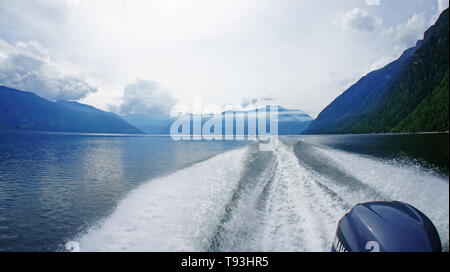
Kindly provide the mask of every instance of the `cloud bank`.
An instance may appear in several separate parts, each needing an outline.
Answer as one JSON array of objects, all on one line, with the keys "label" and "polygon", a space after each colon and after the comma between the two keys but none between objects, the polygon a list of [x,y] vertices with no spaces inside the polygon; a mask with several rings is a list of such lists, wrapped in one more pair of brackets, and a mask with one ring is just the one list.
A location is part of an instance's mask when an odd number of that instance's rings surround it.
[{"label": "cloud bank", "polygon": [[380,4],[380,0],[365,0],[366,4],[369,6],[379,6]]},{"label": "cloud bank", "polygon": [[376,17],[370,15],[365,9],[355,8],[343,13],[336,13],[335,23],[340,26],[341,26],[345,29],[371,32],[378,28],[378,27],[382,25],[382,20]]},{"label": "cloud bank", "polygon": [[248,97],[243,97],[241,102],[240,105],[243,108],[251,107],[255,107],[259,105],[263,105],[268,104],[271,102],[277,101],[276,100],[274,97],[270,96],[266,96],[264,97],[252,97],[254,98]]},{"label": "cloud bank", "polygon": [[177,101],[172,95],[157,82],[149,80],[137,79],[136,81],[125,86],[123,97],[123,102],[117,107],[110,107],[110,109],[123,115],[132,114],[140,114],[152,116],[169,116],[171,110],[175,105]]},{"label": "cloud bank", "polygon": [[38,42],[33,41],[29,42],[18,42],[15,47],[3,42],[0,43],[0,51],[4,57],[0,57],[0,84],[8,87],[15,88],[20,90],[33,92],[42,97],[51,100],[78,100],[84,98],[89,94],[97,91],[96,87],[91,86],[81,75],[71,75],[61,72],[59,67],[50,60],[49,53]]},{"label": "cloud bank", "polygon": [[[384,66],[388,63],[398,58],[399,54],[406,49],[414,46],[419,40],[423,39],[423,35],[426,29],[436,22],[439,16],[449,5],[449,0],[436,0],[436,14],[432,15],[428,14],[424,11],[417,12],[411,15],[406,21],[390,26],[384,23],[382,19],[372,15],[368,11],[359,8],[355,8],[345,12],[336,13],[334,21],[335,25],[345,30],[356,30],[362,32],[370,33],[372,38],[372,42],[381,41],[385,41],[385,53],[376,60],[366,66],[365,73],[378,69]],[[377,6],[381,4],[379,0],[365,0],[366,4],[370,6]],[[359,36],[365,39],[367,36]]]},{"label": "cloud bank", "polygon": [[449,0],[438,0],[438,12],[439,14],[443,12],[443,11],[449,7]]},{"label": "cloud bank", "polygon": [[427,21],[422,14],[415,14],[407,20],[404,24],[399,25],[395,27],[389,28],[383,30],[383,34],[388,35],[396,42],[396,45],[402,48],[409,47],[413,46],[417,41],[423,38],[424,32],[428,26],[428,22]]}]

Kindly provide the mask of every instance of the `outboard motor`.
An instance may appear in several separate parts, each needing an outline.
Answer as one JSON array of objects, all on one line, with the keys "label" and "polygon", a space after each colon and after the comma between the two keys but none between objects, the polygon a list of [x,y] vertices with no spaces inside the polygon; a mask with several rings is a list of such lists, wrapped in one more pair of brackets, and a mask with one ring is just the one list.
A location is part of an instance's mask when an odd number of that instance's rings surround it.
[{"label": "outboard motor", "polygon": [[417,209],[408,204],[400,202],[372,202],[355,205],[339,222],[334,243],[331,250],[333,252],[442,252],[442,247],[438,232],[430,219]]}]

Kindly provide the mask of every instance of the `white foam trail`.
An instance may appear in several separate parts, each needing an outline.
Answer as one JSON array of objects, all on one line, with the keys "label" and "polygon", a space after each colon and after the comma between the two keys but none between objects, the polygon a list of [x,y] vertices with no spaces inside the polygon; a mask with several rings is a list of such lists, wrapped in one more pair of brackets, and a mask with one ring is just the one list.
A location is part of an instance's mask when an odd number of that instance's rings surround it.
[{"label": "white foam trail", "polygon": [[246,149],[239,149],[222,154],[200,163],[174,173],[168,176],[156,179],[145,184],[132,191],[118,206],[111,216],[103,222],[90,230],[77,241],[81,251],[204,251],[210,235],[216,227],[220,217],[224,212],[224,208],[229,199],[242,171],[242,161],[245,156]]},{"label": "white foam trail", "polygon": [[[231,218],[225,225],[219,250],[224,251],[329,251],[334,238],[337,222],[345,214],[346,210],[341,200],[335,198],[318,185],[318,181],[325,182],[328,181],[300,165],[293,151],[293,147],[281,142],[274,154],[276,164],[269,163],[267,169],[257,178],[258,184],[254,186],[252,191],[241,197],[233,210]],[[257,206],[264,205],[262,210]]]},{"label": "white foam trail", "polygon": [[329,251],[331,243],[334,237],[337,222],[341,216],[345,213],[343,206],[337,199],[333,198],[317,185],[316,181],[324,179],[299,165],[296,157],[293,152],[293,147],[282,144],[280,144],[277,153],[279,165],[273,185],[272,189],[269,193],[268,210],[266,218],[267,224],[264,231],[265,232],[262,250],[267,251]]},{"label": "white foam trail", "polygon": [[[446,178],[424,169],[418,165],[409,165],[391,160],[384,160],[327,148],[317,148],[317,151],[331,158],[341,169],[354,176],[361,181],[380,191],[390,199],[408,203],[416,207],[427,215],[433,222],[438,230],[443,243],[448,242],[449,238],[449,182],[448,177]],[[364,201],[378,200],[376,199],[365,199]],[[354,204],[351,197],[347,197]]]},{"label": "white foam trail", "polygon": [[[281,142],[274,154],[276,158],[276,168],[270,167],[271,171],[275,171],[273,177],[265,172],[261,176],[273,179],[266,193],[267,198],[263,212],[256,209],[258,200],[263,192],[261,186],[255,186],[254,191],[242,198],[233,211],[233,215],[231,219],[224,227],[226,234],[222,236],[221,251],[329,251],[333,240],[338,221],[347,212],[351,206],[361,202],[383,200],[398,200],[413,204],[420,209],[426,212],[436,224],[444,243],[448,234],[448,182],[444,179],[417,167],[395,164],[391,162],[340,151],[314,148],[318,156],[329,156],[330,167],[336,167],[377,191],[375,195],[372,189],[367,191],[356,190],[343,183],[337,183],[300,164],[293,151],[293,146],[287,145]],[[242,235],[244,227],[253,231],[252,235]],[[262,179],[258,182],[263,186],[268,183]],[[436,210],[436,203],[442,208]],[[433,206],[429,199],[436,201]]]},{"label": "white foam trail", "polygon": [[[248,160],[247,171],[242,174],[239,185],[235,193],[233,200],[230,204],[228,213],[224,215],[224,219],[218,229],[216,246],[211,250],[220,251],[256,251],[261,249],[262,232],[261,229],[264,223],[261,219],[265,218],[264,196],[266,188],[274,177],[277,165],[273,156],[266,154],[264,163],[257,160]],[[254,152],[249,152],[249,155],[259,155]],[[262,163],[258,168],[258,163]]]},{"label": "white foam trail", "polygon": [[[337,182],[322,174],[320,169],[310,169],[294,154],[294,147],[280,141],[280,145],[269,157],[249,147],[225,153],[167,176],[150,181],[134,190],[120,203],[112,215],[80,237],[76,243],[68,243],[71,249],[86,251],[205,251],[210,249],[224,251],[329,251],[334,237],[338,221],[353,205],[362,202],[380,200],[380,194],[387,199],[403,201],[412,204],[427,214],[436,225],[443,241],[448,241],[449,187],[448,180],[415,166],[402,164],[327,148],[309,146],[307,151],[318,157],[328,158],[326,166],[337,169],[354,178],[353,182],[367,184],[366,190],[357,190],[344,181]],[[217,242],[216,247],[211,248],[212,241]],[[259,160],[250,160],[256,156]]]}]

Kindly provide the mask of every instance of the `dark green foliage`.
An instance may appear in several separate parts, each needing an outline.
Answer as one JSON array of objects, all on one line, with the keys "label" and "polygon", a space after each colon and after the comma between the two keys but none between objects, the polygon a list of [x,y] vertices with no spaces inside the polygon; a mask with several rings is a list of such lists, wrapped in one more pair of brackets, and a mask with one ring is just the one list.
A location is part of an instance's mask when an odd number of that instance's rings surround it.
[{"label": "dark green foliage", "polygon": [[[398,80],[395,81],[388,91],[385,97],[378,107],[362,120],[351,127],[351,132],[359,133],[378,132],[389,132],[394,131],[397,126],[412,113],[418,109],[423,101],[432,95],[433,91],[439,88],[439,87],[448,75],[449,60],[448,27],[448,9],[441,17],[438,23],[427,31],[424,42],[414,55],[412,60]],[[446,106],[443,113],[439,113],[436,115],[430,115],[428,120],[421,116],[416,116],[416,124],[410,127],[423,128],[427,128],[426,122],[437,122],[433,119],[439,119],[442,114],[448,114],[448,100],[445,100]],[[436,127],[444,126],[446,122]],[[416,114],[423,112],[418,110]],[[405,129],[410,126],[403,126]]]},{"label": "dark green foliage", "polygon": [[449,76],[447,72],[447,75],[438,87],[434,90],[432,94],[428,97],[406,118],[400,122],[397,126],[392,129],[392,132],[409,132],[432,131],[448,131],[449,127],[448,114],[449,85],[448,87]]}]

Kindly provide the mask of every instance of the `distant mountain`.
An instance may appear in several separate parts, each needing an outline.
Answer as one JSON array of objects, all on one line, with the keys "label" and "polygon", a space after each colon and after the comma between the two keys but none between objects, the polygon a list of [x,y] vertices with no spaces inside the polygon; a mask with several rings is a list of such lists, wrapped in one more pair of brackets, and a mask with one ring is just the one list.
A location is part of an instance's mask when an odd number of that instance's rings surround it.
[{"label": "distant mountain", "polygon": [[[265,108],[256,109],[248,111],[229,111],[222,113],[226,115],[229,114],[234,114],[237,121],[244,119],[245,122],[258,122],[258,111],[264,111],[269,112],[270,107],[277,112],[275,116],[271,116],[271,118],[275,118],[278,122],[278,135],[295,135],[299,134],[307,128],[308,128],[313,120],[314,119],[304,112],[300,110],[287,109],[281,106],[266,106]],[[245,126],[244,129],[247,135],[247,126]]]},{"label": "distant mountain", "polygon": [[119,116],[113,113],[105,112],[90,106],[71,101],[62,101],[52,102],[38,96],[30,92],[26,92],[0,86],[0,129],[36,130],[41,131],[68,132],[111,133],[138,134],[143,132],[125,121]]},{"label": "distant mountain", "polygon": [[[286,109],[280,106],[277,106],[278,113],[274,117],[278,122],[278,133],[281,135],[296,135],[300,133],[310,125],[313,119],[303,111]],[[226,111],[216,115],[210,114],[204,114],[200,116],[192,114],[188,115],[188,117],[191,121],[190,125],[191,133],[193,135],[193,121],[195,117],[200,117],[202,126],[211,118],[222,115],[221,117],[232,116],[233,120],[233,134],[237,134],[237,130],[238,126],[244,133],[244,135],[248,135],[248,127],[247,122],[253,122],[257,123],[258,119],[258,111],[267,110],[265,108],[246,111]],[[160,117],[162,116],[153,117],[145,115],[127,115],[122,117],[131,124],[143,131],[150,134],[170,134],[170,128],[174,120],[169,117]],[[222,122],[222,127],[225,128],[225,121]],[[242,123],[245,127],[239,127]]]},{"label": "distant mountain", "polygon": [[165,118],[161,116],[151,116],[145,115],[131,114],[129,115],[122,116],[122,118],[132,125],[148,134],[153,134],[168,135],[170,132],[170,127],[173,121],[169,117]]},{"label": "distant mountain", "polygon": [[316,120],[303,133],[310,134],[359,133],[402,132],[433,131],[448,131],[448,101],[449,49],[448,38],[449,32],[448,9],[441,14],[437,22],[425,33],[423,41],[419,41],[416,46],[405,51],[401,57],[383,68],[370,73],[361,79],[336,99],[320,113]]}]

